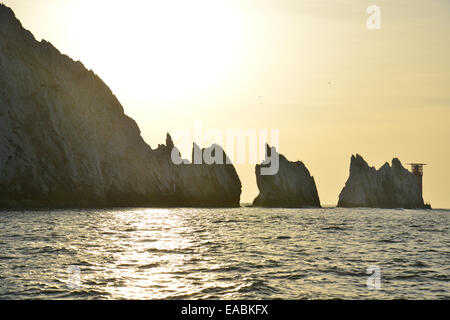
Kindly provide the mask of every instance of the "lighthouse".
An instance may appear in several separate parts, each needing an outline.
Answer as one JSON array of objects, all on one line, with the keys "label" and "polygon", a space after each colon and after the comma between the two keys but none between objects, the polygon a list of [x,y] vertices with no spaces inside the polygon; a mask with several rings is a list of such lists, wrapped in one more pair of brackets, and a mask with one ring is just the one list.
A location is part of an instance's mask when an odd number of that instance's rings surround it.
[{"label": "lighthouse", "polygon": [[[408,165],[412,166],[411,167],[411,171],[415,176],[419,185],[420,195],[422,198],[423,200],[423,167],[428,164],[420,163],[409,163]],[[431,205],[429,204],[425,204],[425,207],[431,209]]]}]

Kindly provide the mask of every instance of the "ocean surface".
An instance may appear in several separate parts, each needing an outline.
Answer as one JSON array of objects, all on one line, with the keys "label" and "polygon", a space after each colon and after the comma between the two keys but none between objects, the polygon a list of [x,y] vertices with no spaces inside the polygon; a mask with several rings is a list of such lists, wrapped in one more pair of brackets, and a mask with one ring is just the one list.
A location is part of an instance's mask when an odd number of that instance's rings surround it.
[{"label": "ocean surface", "polygon": [[51,211],[0,211],[0,299],[450,299],[450,210],[399,210],[326,208],[322,209],[271,209],[249,208],[225,209],[178,209],[59,210]]}]

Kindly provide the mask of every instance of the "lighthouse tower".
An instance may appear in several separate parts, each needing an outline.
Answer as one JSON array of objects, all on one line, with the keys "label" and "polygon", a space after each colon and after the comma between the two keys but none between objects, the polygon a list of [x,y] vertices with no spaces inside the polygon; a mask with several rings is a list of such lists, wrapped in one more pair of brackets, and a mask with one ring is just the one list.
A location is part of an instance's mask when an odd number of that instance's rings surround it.
[{"label": "lighthouse tower", "polygon": [[[419,186],[420,192],[421,197],[423,198],[423,167],[428,164],[420,163],[410,163],[407,165],[411,165],[411,172],[415,175]],[[428,204],[426,204],[426,207],[432,207]]]}]

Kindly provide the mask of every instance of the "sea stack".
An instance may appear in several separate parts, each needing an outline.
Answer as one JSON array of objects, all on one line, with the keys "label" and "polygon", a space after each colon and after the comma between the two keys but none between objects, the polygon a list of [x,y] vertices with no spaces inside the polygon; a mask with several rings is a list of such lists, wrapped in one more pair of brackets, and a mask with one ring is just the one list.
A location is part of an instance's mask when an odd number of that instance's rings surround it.
[{"label": "sea stack", "polygon": [[[278,153],[275,147],[270,147],[266,144],[266,160],[260,165],[256,165],[255,172],[259,190],[259,194],[253,201],[253,206],[266,207],[301,208],[304,207],[320,207],[320,202],[314,178],[311,176],[309,171],[301,161],[293,162],[287,160],[285,156]],[[274,159],[274,155],[278,155],[279,163],[279,169],[277,173],[273,175],[265,175],[261,174],[261,169],[268,166],[270,159]]]},{"label": "sea stack", "polygon": [[370,167],[361,155],[351,156],[350,175],[343,189],[340,193],[338,207],[360,207],[383,208],[430,208],[423,203],[422,191],[415,175],[403,167],[399,159],[393,158],[391,167],[387,162],[377,171],[374,167]]},{"label": "sea stack", "polygon": [[[107,85],[91,70],[87,70],[81,62],[75,62],[44,40],[38,42],[31,33],[23,28],[11,9],[0,3],[0,207],[4,208],[154,206],[193,206],[234,207],[239,206],[241,183],[232,164],[174,164],[170,156],[175,147],[170,136],[167,136],[166,144],[153,149],[144,142],[136,122],[124,114],[124,109]],[[156,121],[157,114],[147,121]]]}]

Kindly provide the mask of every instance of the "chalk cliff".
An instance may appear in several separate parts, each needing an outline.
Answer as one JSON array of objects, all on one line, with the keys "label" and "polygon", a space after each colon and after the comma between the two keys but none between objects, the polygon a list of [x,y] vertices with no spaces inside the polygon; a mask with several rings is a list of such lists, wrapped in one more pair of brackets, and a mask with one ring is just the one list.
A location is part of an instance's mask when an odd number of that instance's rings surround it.
[{"label": "chalk cliff", "polygon": [[143,141],[136,122],[124,114],[124,109],[107,85],[92,71],[60,52],[45,40],[37,41],[29,31],[25,30],[9,8],[0,3],[0,207],[82,207],[125,206],[239,206],[241,184],[233,165],[182,164],[177,166],[171,161],[171,152],[174,147],[171,137],[167,136],[166,144],[153,149]]},{"label": "chalk cliff", "polygon": [[[259,194],[253,201],[253,206],[270,207],[299,208],[302,207],[320,207],[320,202],[314,178],[310,174],[307,168],[301,161],[294,162],[288,161],[284,155],[277,153],[276,148],[266,145],[266,160],[260,165],[256,165],[255,170],[256,177],[259,190]],[[261,168],[268,166],[269,158],[274,160],[274,155],[278,155],[279,163],[279,171],[274,175],[261,175]]]},{"label": "chalk cliff", "polygon": [[422,195],[422,191],[415,175],[403,167],[399,159],[393,158],[391,167],[387,162],[378,170],[373,167],[369,167],[368,163],[359,155],[351,156],[350,175],[345,186],[341,192],[339,198],[338,207],[363,207],[386,208],[426,208]]}]

